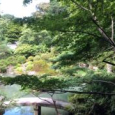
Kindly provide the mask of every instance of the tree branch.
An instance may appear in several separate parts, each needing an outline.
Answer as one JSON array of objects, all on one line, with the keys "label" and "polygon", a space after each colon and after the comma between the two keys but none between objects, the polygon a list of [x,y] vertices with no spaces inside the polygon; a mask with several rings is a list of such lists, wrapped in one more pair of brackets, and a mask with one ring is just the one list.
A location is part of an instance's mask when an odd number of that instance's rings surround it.
[{"label": "tree branch", "polygon": [[93,11],[92,13],[92,10],[93,8],[91,3],[90,0],[88,0],[89,5],[89,9],[81,5],[77,2],[73,1],[75,0],[70,0],[75,4],[76,4],[77,8],[78,6],[79,8],[89,12],[91,14],[92,18],[92,19],[94,23],[97,27],[97,28],[100,33],[104,38],[107,42],[108,42],[113,46],[115,47],[115,44],[112,39],[108,36],[104,30],[99,24],[97,20],[97,18],[94,13]]},{"label": "tree branch", "polygon": [[89,11],[89,12],[91,11],[87,8],[81,5],[77,2],[76,2],[73,0],[71,0],[73,3],[81,9],[86,10],[84,11]]},{"label": "tree branch", "polygon": [[101,37],[97,35],[89,32],[79,31],[80,30],[72,31],[60,30],[59,29],[60,32],[71,33],[81,33],[93,36],[99,38]]},{"label": "tree branch", "polygon": [[99,80],[91,80],[94,82],[98,82],[110,84],[115,86],[115,83],[109,81]]},{"label": "tree branch", "polygon": [[106,40],[107,41],[113,46],[115,47],[115,45],[113,41],[112,41],[110,37],[108,37],[108,36],[104,30],[103,29],[98,23],[95,19],[96,18],[92,18],[92,19],[94,23],[98,28],[97,27],[98,30],[101,34]]},{"label": "tree branch", "polygon": [[53,99],[54,91],[53,94],[50,94],[48,93],[50,96],[54,104],[55,112],[56,110],[57,115],[60,115],[56,105],[56,101]]},{"label": "tree branch", "polygon": [[101,61],[111,65],[115,66],[115,64],[111,62],[105,60]]},{"label": "tree branch", "polygon": [[96,16],[94,12],[92,12],[92,10],[93,8],[91,3],[90,0],[88,0],[89,4],[90,14],[91,12],[92,19],[94,23],[97,27],[98,30],[101,34],[111,45],[115,47],[115,43],[113,41],[106,33],[103,28],[99,25],[99,21],[98,21]]},{"label": "tree branch", "polygon": [[111,17],[111,38],[114,43],[114,21],[112,15]]},{"label": "tree branch", "polygon": [[114,96],[115,96],[115,93],[110,93],[96,92],[87,92],[81,91],[77,91],[63,90],[57,90],[59,89],[53,90],[43,89],[40,91],[45,92],[51,92],[49,93],[54,92],[58,92],[56,91],[61,92],[67,93],[67,92],[79,94],[87,94],[98,95],[102,95],[109,96],[107,95]]}]

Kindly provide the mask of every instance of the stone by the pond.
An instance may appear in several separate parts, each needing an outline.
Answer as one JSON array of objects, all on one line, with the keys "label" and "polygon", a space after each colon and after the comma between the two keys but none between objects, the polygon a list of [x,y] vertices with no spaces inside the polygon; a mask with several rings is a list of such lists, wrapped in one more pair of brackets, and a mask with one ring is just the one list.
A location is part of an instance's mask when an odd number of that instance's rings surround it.
[{"label": "stone by the pond", "polygon": [[65,107],[70,106],[71,106],[71,104],[67,102],[60,101],[56,100],[52,101],[54,100],[52,100],[51,98],[42,98],[34,97],[31,97],[27,98],[23,98],[15,99],[11,101],[4,102],[4,103],[6,106],[10,104],[13,104],[25,106],[30,106],[31,104],[31,106],[35,105],[47,107],[54,107],[54,101],[56,105],[57,108],[61,109],[65,109]]}]

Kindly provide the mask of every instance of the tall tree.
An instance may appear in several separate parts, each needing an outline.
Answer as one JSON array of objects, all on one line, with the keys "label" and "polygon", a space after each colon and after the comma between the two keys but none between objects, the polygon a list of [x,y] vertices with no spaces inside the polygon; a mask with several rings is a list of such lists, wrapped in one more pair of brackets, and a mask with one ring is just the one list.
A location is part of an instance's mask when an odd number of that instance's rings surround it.
[{"label": "tall tree", "polygon": [[[67,1],[63,0],[59,1],[57,0],[58,2],[56,5],[55,2],[51,2],[48,12],[45,13],[42,18],[35,18],[34,23],[35,25],[39,25],[37,26],[33,26],[34,29],[42,29],[44,28],[50,31],[57,32],[58,35],[60,35],[58,38],[60,45],[63,40],[62,39],[62,34],[64,39],[69,41],[69,43],[67,42],[63,42],[63,44],[65,44],[67,43],[66,47],[69,47],[71,52],[73,52],[73,56],[72,55],[66,60],[73,58],[71,57],[74,57],[72,60],[76,60],[75,59],[76,56],[77,60],[81,54],[81,57],[91,58],[97,55],[99,53],[95,53],[98,52],[103,51],[107,49],[115,46],[114,39],[114,10],[115,10],[113,6],[115,5],[114,1],[110,0],[112,1],[101,0],[101,1],[96,0],[78,1],[73,0]],[[69,36],[71,39],[68,40]],[[65,49],[65,45],[64,46],[63,48]],[[104,60],[104,62],[108,62],[106,61]],[[68,48],[67,51],[69,50]]]}]

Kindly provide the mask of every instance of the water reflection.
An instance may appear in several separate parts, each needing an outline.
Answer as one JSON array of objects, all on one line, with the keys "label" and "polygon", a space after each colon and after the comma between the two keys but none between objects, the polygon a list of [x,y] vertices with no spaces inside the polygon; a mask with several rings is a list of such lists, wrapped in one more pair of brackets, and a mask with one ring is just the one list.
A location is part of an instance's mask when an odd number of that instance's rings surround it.
[{"label": "water reflection", "polygon": [[[41,111],[41,115],[57,115],[55,109],[54,108],[42,107]],[[60,114],[61,115],[69,115],[68,112],[60,109],[58,109],[58,111]]]},{"label": "water reflection", "polygon": [[33,115],[33,111],[32,107],[17,107],[10,109],[6,109],[4,114],[2,115]]}]

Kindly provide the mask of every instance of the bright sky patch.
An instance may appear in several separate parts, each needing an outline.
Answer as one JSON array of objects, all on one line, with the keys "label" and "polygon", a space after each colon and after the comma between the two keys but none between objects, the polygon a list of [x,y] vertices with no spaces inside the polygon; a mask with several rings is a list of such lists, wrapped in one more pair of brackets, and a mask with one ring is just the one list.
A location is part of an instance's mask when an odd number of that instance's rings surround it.
[{"label": "bright sky patch", "polygon": [[15,16],[18,17],[31,16],[32,13],[36,11],[36,5],[40,3],[47,2],[49,2],[49,0],[33,0],[33,3],[30,4],[26,6],[23,5],[23,0],[0,0],[0,4],[1,2],[0,7],[0,15],[1,13],[4,14],[10,14]]}]

